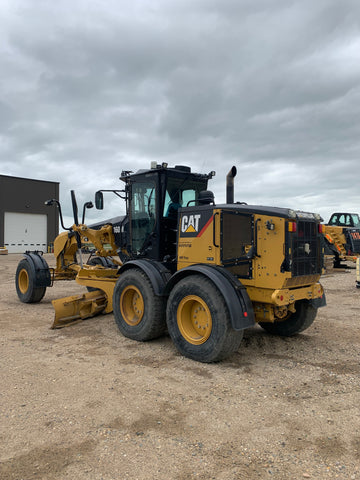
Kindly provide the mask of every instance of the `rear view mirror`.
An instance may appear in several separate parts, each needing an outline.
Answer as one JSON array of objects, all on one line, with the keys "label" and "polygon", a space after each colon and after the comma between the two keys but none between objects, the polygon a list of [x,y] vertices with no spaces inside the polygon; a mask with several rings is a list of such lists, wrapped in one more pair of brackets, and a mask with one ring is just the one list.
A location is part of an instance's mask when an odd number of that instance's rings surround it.
[{"label": "rear view mirror", "polygon": [[95,194],[95,203],[96,209],[102,210],[103,208],[104,201],[103,200],[103,195],[102,191],[97,191]]}]

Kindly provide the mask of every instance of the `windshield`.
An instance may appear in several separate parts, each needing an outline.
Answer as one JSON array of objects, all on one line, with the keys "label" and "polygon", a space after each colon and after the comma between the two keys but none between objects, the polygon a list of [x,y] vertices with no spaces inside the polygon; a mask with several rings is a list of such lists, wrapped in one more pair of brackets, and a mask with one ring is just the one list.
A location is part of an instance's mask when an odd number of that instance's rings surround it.
[{"label": "windshield", "polygon": [[340,213],[338,214],[334,214],[331,218],[329,222],[329,225],[334,225],[338,226],[351,227],[360,228],[360,222],[359,215],[357,214],[344,213]]}]

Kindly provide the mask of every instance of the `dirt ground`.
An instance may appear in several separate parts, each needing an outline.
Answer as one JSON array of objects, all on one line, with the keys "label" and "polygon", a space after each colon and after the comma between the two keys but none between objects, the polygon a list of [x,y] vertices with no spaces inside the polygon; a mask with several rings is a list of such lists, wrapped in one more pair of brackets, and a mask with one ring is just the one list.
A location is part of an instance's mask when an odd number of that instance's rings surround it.
[{"label": "dirt ground", "polygon": [[[281,479],[360,479],[360,352],[359,313],[360,291],[355,286],[355,269],[349,269],[322,277],[327,296],[327,307],[320,309],[314,324],[304,333],[291,338],[272,337],[257,326],[246,331],[239,351],[229,359],[217,364],[201,364],[182,357],[175,349],[168,336],[146,343],[138,343],[125,338],[118,332],[112,314],[99,316],[60,330],[49,329],[54,316],[51,300],[84,291],[73,282],[58,282],[49,290],[40,304],[21,304],[17,297],[14,282],[16,267],[21,255],[0,256],[0,281],[1,372],[0,480],[65,479],[87,480],[158,479],[190,480]],[[52,254],[45,258],[52,264]]]}]

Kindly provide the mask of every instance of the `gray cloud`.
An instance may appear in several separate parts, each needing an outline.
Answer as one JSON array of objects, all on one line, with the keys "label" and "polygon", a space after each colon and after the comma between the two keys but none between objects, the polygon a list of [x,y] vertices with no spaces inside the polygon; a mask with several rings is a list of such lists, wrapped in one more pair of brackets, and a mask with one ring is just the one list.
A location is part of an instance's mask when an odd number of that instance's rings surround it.
[{"label": "gray cloud", "polygon": [[[219,202],[225,200],[225,174],[234,163],[239,169],[236,185],[238,199],[246,202],[285,206],[319,212],[327,219],[333,209],[360,210],[360,204],[356,176],[360,151],[359,139],[360,71],[360,4],[355,0],[300,1],[278,0],[240,1],[236,0],[158,1],[57,2],[3,1],[0,8],[2,23],[0,37],[0,173],[4,174],[59,181],[66,216],[70,215],[69,189],[76,189],[80,201],[89,200],[97,188],[120,187],[120,170],[146,168],[152,161],[187,164],[200,171],[218,170],[211,185]],[[124,207],[114,200],[108,202],[107,212],[111,217]]]}]

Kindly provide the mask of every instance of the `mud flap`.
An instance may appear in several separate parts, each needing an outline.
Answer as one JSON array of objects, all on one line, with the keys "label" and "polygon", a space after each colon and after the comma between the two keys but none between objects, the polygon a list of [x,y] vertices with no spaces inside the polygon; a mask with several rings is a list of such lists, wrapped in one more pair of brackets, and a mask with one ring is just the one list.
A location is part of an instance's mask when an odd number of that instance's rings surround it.
[{"label": "mud flap", "polygon": [[54,321],[51,327],[53,329],[61,328],[83,320],[87,318],[96,316],[104,311],[107,305],[107,297],[103,291],[99,290],[88,292],[80,295],[71,296],[51,301],[55,310],[55,316]]},{"label": "mud flap", "polygon": [[310,300],[310,305],[311,303],[312,307],[316,308],[316,309],[327,305],[326,300],[325,294],[324,292],[322,296],[318,298],[314,298]]}]

